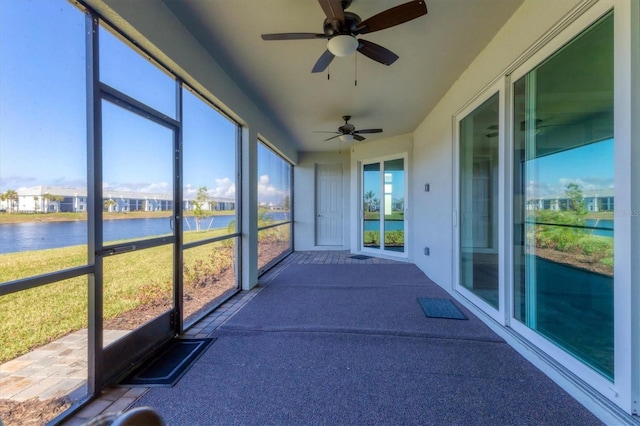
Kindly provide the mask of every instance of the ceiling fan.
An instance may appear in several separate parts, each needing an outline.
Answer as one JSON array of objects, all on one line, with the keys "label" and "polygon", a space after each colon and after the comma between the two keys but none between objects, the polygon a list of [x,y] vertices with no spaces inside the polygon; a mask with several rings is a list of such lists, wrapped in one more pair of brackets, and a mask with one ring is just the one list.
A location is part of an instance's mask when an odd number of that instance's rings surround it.
[{"label": "ceiling fan", "polygon": [[336,135],[324,140],[327,141],[337,138],[344,142],[350,142],[354,139],[358,141],[362,141],[367,139],[359,135],[362,134],[382,133],[384,129],[368,129],[356,130],[354,125],[348,122],[351,118],[351,116],[346,115],[342,117],[345,122],[345,124],[339,127],[337,132],[315,132],[318,133],[335,133]]},{"label": "ceiling fan", "polygon": [[267,41],[282,40],[327,39],[327,49],[320,57],[312,69],[312,73],[322,72],[327,68],[335,56],[347,56],[357,51],[373,60],[388,66],[395,62],[399,58],[396,54],[381,46],[369,41],[356,38],[357,36],[381,30],[401,24],[417,18],[427,13],[425,0],[414,0],[397,6],[377,14],[363,21],[359,16],[354,13],[345,11],[350,5],[353,0],[317,0],[326,16],[323,26],[324,32],[320,34],[314,33],[289,33],[263,34],[262,39]]}]

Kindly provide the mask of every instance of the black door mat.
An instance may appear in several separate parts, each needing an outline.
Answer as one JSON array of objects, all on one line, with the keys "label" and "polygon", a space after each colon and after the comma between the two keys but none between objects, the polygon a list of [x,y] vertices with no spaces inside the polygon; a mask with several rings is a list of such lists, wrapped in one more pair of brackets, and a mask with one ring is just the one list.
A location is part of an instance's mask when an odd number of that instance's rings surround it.
[{"label": "black door mat", "polygon": [[351,259],[364,260],[373,258],[371,257],[373,256],[362,255],[354,255],[350,256]]},{"label": "black door mat", "polygon": [[212,342],[216,340],[215,338],[200,338],[198,339],[173,339],[166,347],[163,351],[146,363],[145,363],[119,383],[119,386],[136,387],[172,387],[186,372],[189,368]]},{"label": "black door mat", "polygon": [[455,304],[449,299],[419,298],[417,299],[427,317],[436,318],[467,320],[469,319],[455,306]]}]

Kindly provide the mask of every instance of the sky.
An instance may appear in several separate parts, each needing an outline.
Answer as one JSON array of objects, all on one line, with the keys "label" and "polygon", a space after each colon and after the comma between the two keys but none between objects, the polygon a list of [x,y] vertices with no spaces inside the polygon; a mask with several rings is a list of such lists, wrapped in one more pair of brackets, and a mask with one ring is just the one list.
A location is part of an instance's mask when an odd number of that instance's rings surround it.
[{"label": "sky", "polygon": [[[85,65],[85,15],[65,0],[0,0],[0,192],[39,185],[86,187],[86,88]],[[173,131],[103,100],[103,187],[105,191],[170,192],[172,185],[173,153]],[[183,180],[185,198],[195,194],[200,187],[207,186],[210,196],[234,198],[236,190],[235,151],[236,128],[234,124],[187,90],[183,90]],[[106,30],[100,29],[100,75],[101,81],[171,117],[175,117],[175,81]],[[280,163],[263,155],[259,163],[259,201],[281,203],[288,189],[283,180]]]},{"label": "sky", "polygon": [[[374,198],[381,202],[383,201],[385,190],[391,189],[392,200],[403,200],[405,197],[405,174],[404,170],[388,170],[383,173],[385,173],[384,182],[381,181],[382,176],[380,171],[366,170],[363,176],[364,185],[363,194],[372,191],[374,194]],[[385,213],[389,214],[392,212],[388,211]]]},{"label": "sky", "polygon": [[565,194],[567,183],[577,183],[584,191],[610,189],[614,189],[614,142],[612,138],[603,141],[585,145],[527,161],[527,192],[528,198],[535,198],[554,195],[561,195]]}]

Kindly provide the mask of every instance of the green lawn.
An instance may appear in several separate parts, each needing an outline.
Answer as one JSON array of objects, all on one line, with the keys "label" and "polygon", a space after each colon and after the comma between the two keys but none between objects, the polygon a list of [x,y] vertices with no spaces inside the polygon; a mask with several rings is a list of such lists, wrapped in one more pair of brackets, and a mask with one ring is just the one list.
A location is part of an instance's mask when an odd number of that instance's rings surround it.
[{"label": "green lawn", "polygon": [[[9,360],[73,331],[86,327],[88,314],[87,301],[88,277],[83,276],[0,297],[0,363]],[[136,251],[105,258],[104,309],[104,319],[114,318],[144,303],[154,303],[163,297],[171,300],[173,253],[170,245]],[[86,245],[70,247],[0,255],[0,282],[5,282],[87,264]],[[216,269],[211,264],[232,260],[227,254],[223,260],[215,257],[216,247],[225,246],[225,241],[185,250],[185,266],[194,272],[194,264],[200,260],[199,273],[207,273]],[[200,233],[185,233],[185,243],[226,234],[227,230],[214,230]]]}]

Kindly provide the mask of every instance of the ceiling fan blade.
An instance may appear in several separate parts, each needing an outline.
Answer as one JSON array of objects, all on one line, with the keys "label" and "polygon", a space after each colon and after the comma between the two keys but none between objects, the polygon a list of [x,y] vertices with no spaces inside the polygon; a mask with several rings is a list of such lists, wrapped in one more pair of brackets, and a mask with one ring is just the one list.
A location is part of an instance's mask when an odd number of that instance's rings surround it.
[{"label": "ceiling fan blade", "polygon": [[417,18],[427,13],[425,0],[415,0],[389,9],[371,17],[361,22],[356,28],[354,34],[365,34],[395,26]]},{"label": "ceiling fan blade", "polygon": [[345,18],[344,11],[342,7],[341,0],[318,0],[319,3],[329,22],[333,23],[336,21],[338,21],[342,27],[345,23]]},{"label": "ceiling fan blade", "polygon": [[264,34],[261,36],[263,40],[269,41],[286,40],[292,40],[315,39],[326,39],[329,37],[325,34],[307,33],[278,33],[274,34]]},{"label": "ceiling fan blade", "polygon": [[363,129],[361,130],[357,130],[353,132],[355,133],[363,134],[382,133],[383,131],[383,129]]},{"label": "ceiling fan blade", "polygon": [[342,135],[336,135],[338,136],[334,136],[324,140],[324,141],[328,141],[339,137]]},{"label": "ceiling fan blade", "polygon": [[359,39],[359,46],[357,49],[359,52],[373,60],[388,66],[392,64],[399,58],[396,54],[385,48],[372,42],[366,41],[368,40]]},{"label": "ceiling fan blade", "polygon": [[329,65],[334,58],[335,56],[328,50],[326,50],[320,57],[314,66],[312,70],[312,74],[313,73],[323,72]]},{"label": "ceiling fan blade", "polygon": [[323,133],[332,134],[336,134],[340,135],[341,133],[333,131],[313,131],[313,133]]},{"label": "ceiling fan blade", "polygon": [[366,138],[363,137],[357,134],[353,134],[353,138],[358,141],[362,141],[366,139]]}]

